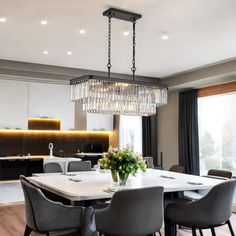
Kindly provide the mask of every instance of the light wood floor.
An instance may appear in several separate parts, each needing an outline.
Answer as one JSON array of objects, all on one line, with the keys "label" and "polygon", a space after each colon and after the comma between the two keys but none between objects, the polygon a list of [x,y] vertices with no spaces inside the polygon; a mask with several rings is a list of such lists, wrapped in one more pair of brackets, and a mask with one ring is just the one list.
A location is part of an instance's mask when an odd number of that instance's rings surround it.
[{"label": "light wood floor", "polygon": [[[24,206],[23,204],[13,205],[0,206],[0,236],[23,236],[24,229],[25,225],[25,217]],[[229,236],[230,234],[228,230],[227,226],[222,226],[224,227],[217,228],[216,231],[217,236]],[[190,236],[191,232],[188,230],[179,230],[178,232],[178,236]],[[232,217],[231,221],[234,229],[236,232],[236,214],[233,214]],[[210,236],[211,234],[208,230],[204,230],[204,236]],[[32,236],[36,236],[36,234],[32,234]]]}]

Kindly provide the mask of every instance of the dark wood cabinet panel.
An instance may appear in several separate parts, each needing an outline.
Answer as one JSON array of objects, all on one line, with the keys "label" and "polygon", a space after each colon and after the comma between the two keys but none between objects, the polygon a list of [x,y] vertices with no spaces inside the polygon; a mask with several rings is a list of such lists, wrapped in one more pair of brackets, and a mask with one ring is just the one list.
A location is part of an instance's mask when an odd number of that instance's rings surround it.
[{"label": "dark wood cabinet panel", "polygon": [[54,155],[63,156],[72,156],[76,153],[78,149],[82,152],[103,152],[108,150],[109,144],[109,134],[105,132],[54,132],[20,131],[0,131],[0,156],[5,156],[32,155],[49,155],[48,143],[53,143],[54,147],[53,151]]},{"label": "dark wood cabinet panel", "polygon": [[42,118],[29,118],[28,121],[28,130],[60,130],[61,128],[61,121],[56,119]]},{"label": "dark wood cabinet panel", "polygon": [[15,159],[11,158],[13,159],[5,159],[7,160],[1,159],[0,162],[0,179],[3,180],[18,179],[20,175],[28,176],[32,176],[32,173],[42,173],[43,171],[43,159],[39,158],[29,158]]},{"label": "dark wood cabinet panel", "polygon": [[24,140],[24,135],[23,137],[22,133],[14,132],[8,131],[10,132],[0,132],[0,157],[8,156],[12,156],[25,153],[24,152],[24,144],[23,146]]}]

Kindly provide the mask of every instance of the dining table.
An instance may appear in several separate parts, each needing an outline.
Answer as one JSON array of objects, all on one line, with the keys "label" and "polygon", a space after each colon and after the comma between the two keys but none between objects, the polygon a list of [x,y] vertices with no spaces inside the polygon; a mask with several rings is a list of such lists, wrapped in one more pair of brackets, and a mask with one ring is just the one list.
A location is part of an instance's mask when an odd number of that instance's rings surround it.
[{"label": "dining table", "polygon": [[225,180],[179,173],[161,170],[152,169],[148,169],[145,173],[140,172],[135,176],[131,176],[129,177],[125,186],[120,186],[116,183],[113,182],[110,172],[106,170],[94,171],[68,172],[63,174],[61,173],[52,173],[36,174],[32,177],[29,177],[29,181],[41,188],[59,196],[69,200],[71,204],[76,205],[81,202],[92,200],[107,199],[111,198],[115,191],[126,189],[131,189],[151,187],[160,186],[164,187],[164,193],[169,193],[191,190],[208,190]]},{"label": "dining table", "polygon": [[[52,173],[34,174],[33,177],[29,177],[29,181],[35,185],[46,191],[69,201],[71,205],[81,205],[87,206],[93,202],[106,199],[111,199],[113,194],[117,191],[125,189],[133,189],[160,186],[164,187],[164,195],[175,195],[173,193],[192,190],[209,190],[214,186],[226,180],[225,179],[217,178],[213,178],[210,176],[198,176],[173,172],[154,169],[148,169],[145,173],[140,172],[135,176],[130,176],[125,186],[119,186],[119,184],[113,182],[110,171],[105,170],[95,171],[68,172],[66,173]],[[176,236],[175,233],[170,232],[170,236]],[[85,201],[88,204],[84,205]]]}]

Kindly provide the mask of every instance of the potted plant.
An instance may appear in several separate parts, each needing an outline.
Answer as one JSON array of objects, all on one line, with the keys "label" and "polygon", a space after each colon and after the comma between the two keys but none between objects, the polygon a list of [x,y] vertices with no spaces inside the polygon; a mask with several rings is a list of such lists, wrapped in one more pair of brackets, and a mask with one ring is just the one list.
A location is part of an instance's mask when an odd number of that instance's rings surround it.
[{"label": "potted plant", "polygon": [[119,179],[119,185],[125,185],[129,175],[131,175],[135,176],[139,169],[144,172],[146,171],[146,165],[140,154],[134,152],[132,146],[127,146],[122,149],[114,148],[110,147],[107,153],[104,154],[102,159],[100,159],[100,163],[101,167],[105,169],[109,169],[111,171],[112,177],[114,182],[118,182],[118,177]]}]

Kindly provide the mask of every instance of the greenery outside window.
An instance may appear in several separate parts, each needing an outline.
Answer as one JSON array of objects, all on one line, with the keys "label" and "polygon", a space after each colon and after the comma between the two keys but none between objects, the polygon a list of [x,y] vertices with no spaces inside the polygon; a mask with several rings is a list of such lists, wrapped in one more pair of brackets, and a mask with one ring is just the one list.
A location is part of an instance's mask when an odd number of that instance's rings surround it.
[{"label": "greenery outside window", "polygon": [[223,169],[232,171],[234,176],[236,176],[236,92],[232,92],[230,93],[226,93],[208,96],[199,97],[198,104],[199,128],[200,154],[200,169],[201,175],[206,174],[209,169]]}]

